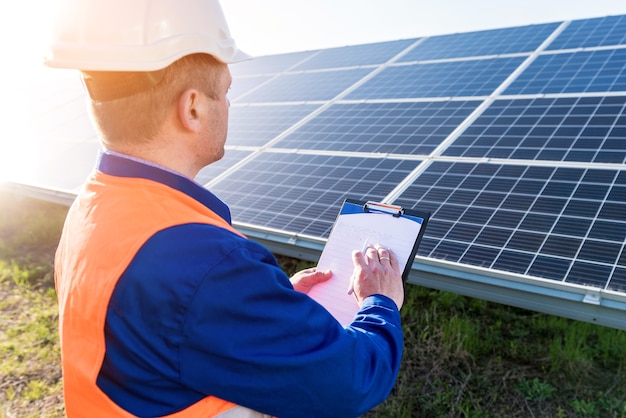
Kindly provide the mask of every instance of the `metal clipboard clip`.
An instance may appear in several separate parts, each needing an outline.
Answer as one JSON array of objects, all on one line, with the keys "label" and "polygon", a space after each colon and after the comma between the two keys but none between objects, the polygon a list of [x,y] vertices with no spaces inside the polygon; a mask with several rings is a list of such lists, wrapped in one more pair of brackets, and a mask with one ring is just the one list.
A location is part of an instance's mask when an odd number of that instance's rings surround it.
[{"label": "metal clipboard clip", "polygon": [[390,214],[395,217],[399,217],[404,214],[404,210],[401,206],[392,205],[381,203],[368,201],[364,204],[363,209],[364,207],[364,212],[378,212]]}]

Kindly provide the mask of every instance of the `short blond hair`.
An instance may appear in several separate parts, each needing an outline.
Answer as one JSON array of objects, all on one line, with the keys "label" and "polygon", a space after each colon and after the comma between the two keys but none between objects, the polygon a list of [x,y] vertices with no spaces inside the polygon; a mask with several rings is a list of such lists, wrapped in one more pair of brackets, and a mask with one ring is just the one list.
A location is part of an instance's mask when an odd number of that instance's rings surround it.
[{"label": "short blond hair", "polygon": [[[164,74],[160,81],[152,87],[129,96],[111,100],[96,100],[92,98],[88,98],[88,108],[94,124],[104,145],[113,148],[117,145],[138,145],[147,143],[158,134],[167,115],[182,93],[189,88],[196,88],[213,100],[218,100],[220,80],[227,66],[208,54],[192,54],[178,60],[165,69]],[[99,83],[97,79],[91,82]]]}]

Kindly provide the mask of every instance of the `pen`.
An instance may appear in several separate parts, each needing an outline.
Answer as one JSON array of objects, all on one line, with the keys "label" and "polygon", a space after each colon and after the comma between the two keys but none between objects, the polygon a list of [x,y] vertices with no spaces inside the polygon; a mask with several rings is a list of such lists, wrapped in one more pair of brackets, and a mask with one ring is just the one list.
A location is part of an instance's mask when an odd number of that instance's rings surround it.
[{"label": "pen", "polygon": [[[354,286],[354,276],[353,274],[350,278],[349,288],[348,289],[347,294],[350,295],[353,293],[354,289],[353,284]],[[369,245],[369,235],[365,240],[365,241],[361,250],[361,253],[364,254],[367,249]]]}]

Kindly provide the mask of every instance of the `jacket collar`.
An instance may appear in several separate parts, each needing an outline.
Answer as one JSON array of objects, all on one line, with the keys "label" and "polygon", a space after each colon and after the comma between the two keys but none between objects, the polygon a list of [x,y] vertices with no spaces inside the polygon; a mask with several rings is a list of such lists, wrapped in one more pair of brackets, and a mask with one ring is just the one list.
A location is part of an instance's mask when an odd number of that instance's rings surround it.
[{"label": "jacket collar", "polygon": [[191,179],[181,174],[150,162],[123,154],[107,150],[101,150],[96,165],[96,169],[106,174],[121,177],[125,177],[142,178],[161,183],[188,195],[203,204],[231,224],[231,216],[229,207],[215,195],[198,183]]}]

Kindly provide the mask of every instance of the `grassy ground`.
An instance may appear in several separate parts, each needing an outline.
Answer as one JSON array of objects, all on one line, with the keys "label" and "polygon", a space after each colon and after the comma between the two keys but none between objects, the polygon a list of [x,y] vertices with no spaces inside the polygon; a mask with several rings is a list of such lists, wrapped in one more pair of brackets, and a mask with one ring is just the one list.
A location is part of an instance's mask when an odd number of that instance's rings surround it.
[{"label": "grassy ground", "polygon": [[57,324],[58,319],[52,269],[52,262],[66,208],[22,198],[0,191],[0,325],[0,417],[63,417],[62,389]]},{"label": "grassy ground", "polygon": [[[402,312],[406,341],[402,368],[396,386],[387,401],[368,414],[366,418],[385,417],[626,417],[626,332],[528,311],[411,285],[407,289],[406,301]],[[0,191],[0,353],[0,418],[25,417],[63,417],[58,341],[56,300],[52,278],[52,260],[66,208],[18,197]],[[301,261],[281,257],[285,271],[292,272],[307,265]]]}]

